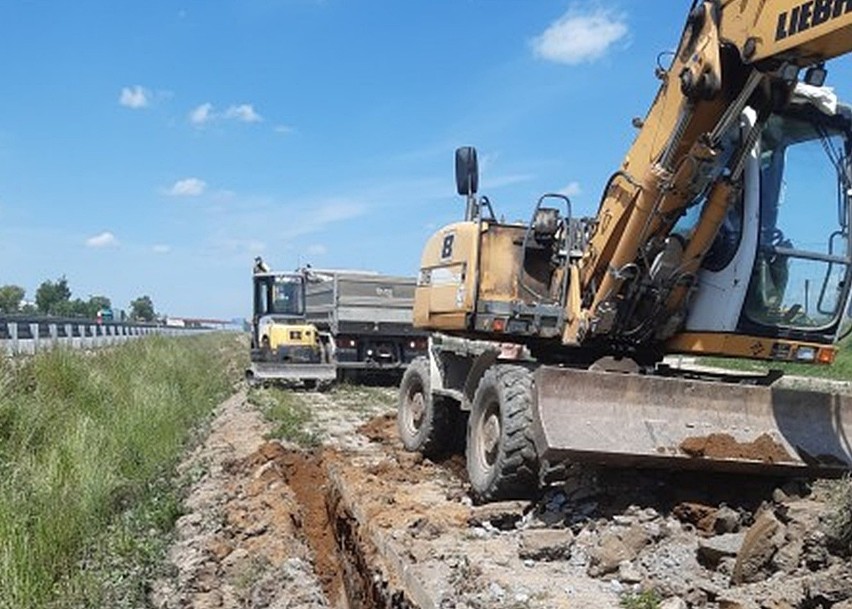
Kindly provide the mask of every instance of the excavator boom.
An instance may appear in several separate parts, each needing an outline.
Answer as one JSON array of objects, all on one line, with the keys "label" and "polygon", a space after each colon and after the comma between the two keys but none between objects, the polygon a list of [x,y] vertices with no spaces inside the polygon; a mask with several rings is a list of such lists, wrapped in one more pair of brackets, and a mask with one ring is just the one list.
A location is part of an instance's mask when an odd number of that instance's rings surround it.
[{"label": "excavator boom", "polygon": [[[798,1],[732,0],[695,2],[671,67],[660,75],[662,85],[634,143],[604,193],[589,243],[577,267],[582,279],[570,287],[579,294],[566,308],[567,325],[562,338],[565,345],[580,345],[590,340],[640,344],[667,340],[683,327],[700,266],[711,248],[728,209],[741,194],[743,166],[772,112],[789,104],[803,66],[808,84],[822,85],[826,74],[824,62],[852,50],[852,0]],[[671,263],[676,269],[676,276],[655,277],[652,262],[661,251],[679,219],[700,200],[707,200],[701,218],[682,239],[682,252]],[[740,129],[740,115],[749,107],[758,114],[751,131],[734,143],[730,136]],[[653,301],[663,313],[651,320],[646,310]]]},{"label": "excavator boom", "polygon": [[849,52],[852,38],[852,3],[848,0],[811,0],[804,2],[800,0],[725,0],[721,5],[720,35],[723,40],[729,42],[739,49],[744,61],[754,63],[769,59],[786,58],[802,66],[808,66]]}]

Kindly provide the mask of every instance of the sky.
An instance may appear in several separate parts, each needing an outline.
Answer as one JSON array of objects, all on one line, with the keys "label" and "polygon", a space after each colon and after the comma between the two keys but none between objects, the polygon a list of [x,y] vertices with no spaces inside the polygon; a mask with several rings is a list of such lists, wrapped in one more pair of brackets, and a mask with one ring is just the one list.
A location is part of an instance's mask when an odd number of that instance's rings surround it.
[{"label": "sky", "polygon": [[[119,309],[138,296],[149,295],[161,315],[230,319],[250,315],[251,263],[259,254],[275,269],[289,270],[306,263],[325,268],[352,268],[416,276],[422,245],[436,229],[463,216],[464,201],[454,193],[453,150],[460,145],[477,146],[481,168],[480,190],[506,219],[527,218],[542,192],[565,192],[572,197],[575,215],[593,214],[606,178],[618,167],[636,132],[630,121],[645,114],[659,85],[653,74],[657,55],[676,46],[690,1],[435,0],[151,0],[142,2],[0,0],[0,284],[20,284],[31,301],[40,282],[65,276],[75,298],[106,294]],[[852,101],[852,57],[830,63],[828,80],[842,98]]]}]

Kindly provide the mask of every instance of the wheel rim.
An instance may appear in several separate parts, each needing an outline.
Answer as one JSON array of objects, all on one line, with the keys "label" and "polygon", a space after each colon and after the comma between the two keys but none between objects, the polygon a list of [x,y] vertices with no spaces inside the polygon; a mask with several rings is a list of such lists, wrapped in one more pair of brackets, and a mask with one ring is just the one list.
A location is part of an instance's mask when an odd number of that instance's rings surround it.
[{"label": "wheel rim", "polygon": [[489,472],[493,469],[498,458],[502,428],[500,420],[500,413],[499,404],[496,398],[488,401],[481,415],[477,420],[477,424],[473,431],[473,444],[475,458],[482,471]]},{"label": "wheel rim", "polygon": [[424,395],[422,386],[415,386],[407,393],[404,404],[405,408],[405,412],[404,421],[407,432],[412,435],[416,435],[422,426],[426,408]]}]

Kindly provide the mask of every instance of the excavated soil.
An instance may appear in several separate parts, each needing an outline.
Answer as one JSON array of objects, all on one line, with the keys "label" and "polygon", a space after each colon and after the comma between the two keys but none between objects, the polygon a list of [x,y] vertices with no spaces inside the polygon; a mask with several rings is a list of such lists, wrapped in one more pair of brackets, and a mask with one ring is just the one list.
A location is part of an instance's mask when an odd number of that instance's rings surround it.
[{"label": "excavated soil", "polygon": [[[295,392],[291,396],[309,408],[313,418],[306,429],[317,445],[307,449],[267,436],[271,427],[242,393],[222,404],[208,439],[183,464],[180,471],[195,478],[170,556],[175,576],[152,584],[151,603],[155,607],[212,609],[246,607],[364,609],[532,609],[640,607],[730,609],[852,609],[852,574],[848,550],[837,538],[826,486],[806,480],[783,480],[701,473],[679,473],[575,467],[534,499],[473,506],[460,454],[436,463],[401,448],[394,419],[395,389],[349,387],[325,393]],[[744,448],[767,458],[777,459],[771,444]],[[717,438],[726,450],[742,450]]]},{"label": "excavated soil", "polygon": [[795,461],[784,447],[768,435],[764,433],[751,442],[739,442],[729,434],[714,433],[707,436],[686,438],[680,445],[682,451],[692,457],[705,457],[727,459],[744,459],[768,463],[779,463]]}]

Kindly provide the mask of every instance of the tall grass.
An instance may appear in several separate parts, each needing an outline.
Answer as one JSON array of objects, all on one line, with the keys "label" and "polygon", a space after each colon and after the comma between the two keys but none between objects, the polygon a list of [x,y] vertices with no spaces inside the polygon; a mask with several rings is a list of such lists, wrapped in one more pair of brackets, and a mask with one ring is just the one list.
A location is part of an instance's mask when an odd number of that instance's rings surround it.
[{"label": "tall grass", "polygon": [[0,607],[22,609],[44,606],[62,592],[61,588],[81,562],[84,552],[119,513],[143,500],[151,483],[168,475],[194,426],[228,393],[233,379],[225,372],[233,358],[233,336],[205,336],[182,339],[150,338],[92,354],[57,350],[24,361],[0,363]]}]

